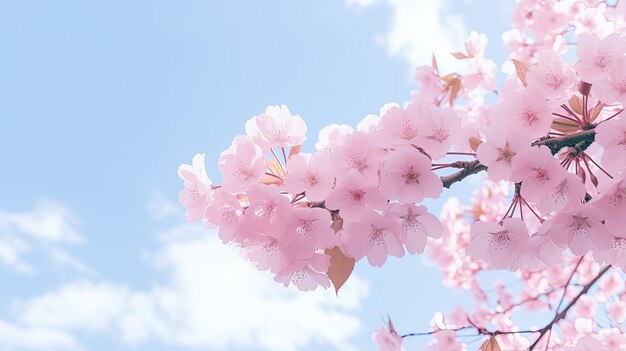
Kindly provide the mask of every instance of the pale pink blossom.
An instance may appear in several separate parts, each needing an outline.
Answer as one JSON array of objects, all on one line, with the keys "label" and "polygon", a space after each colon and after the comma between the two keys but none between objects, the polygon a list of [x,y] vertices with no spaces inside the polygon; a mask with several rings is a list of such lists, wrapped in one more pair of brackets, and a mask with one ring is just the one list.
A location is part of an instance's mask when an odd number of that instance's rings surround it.
[{"label": "pale pink blossom", "polygon": [[600,123],[595,129],[596,133],[595,140],[599,145],[603,147],[602,164],[603,168],[610,172],[617,173],[626,167],[626,118],[618,118]]},{"label": "pale pink blossom", "polygon": [[611,264],[622,269],[622,271],[626,272],[626,238],[620,237],[614,237],[610,247],[605,250],[599,250],[601,249],[594,250],[594,259],[600,263]]},{"label": "pale pink blossom", "polygon": [[335,233],[331,227],[331,216],[328,210],[317,208],[294,208],[286,220],[287,222],[284,234],[281,241],[281,246],[284,250],[288,251],[291,257],[304,258],[310,257],[317,249],[331,248],[335,241]]},{"label": "pale pink blossom", "polygon": [[393,217],[368,210],[362,214],[358,220],[346,223],[344,220],[344,227],[341,237],[341,249],[348,255],[358,260],[366,256],[370,265],[380,267],[386,262],[388,254],[399,258],[404,255],[404,249],[400,240],[401,227],[398,221]]},{"label": "pale pink blossom", "polygon": [[568,18],[561,13],[555,5],[553,0],[542,2],[542,5],[540,9],[533,12],[532,21],[529,26],[536,38],[544,39],[548,36],[554,36],[554,34],[562,31],[568,25]]},{"label": "pale pink blossom", "polygon": [[552,50],[545,50],[540,53],[538,64],[531,66],[529,71],[525,77],[529,87],[536,87],[543,93],[546,98],[551,99],[558,99],[571,96],[571,90],[576,82],[576,75],[574,69],[569,65],[564,63],[559,54]]},{"label": "pale pink blossom", "polygon": [[353,132],[353,128],[348,125],[344,124],[339,125],[337,124],[332,124],[325,127],[320,130],[317,143],[315,144],[315,148],[320,151],[323,150],[341,145],[346,136],[347,135]]},{"label": "pale pink blossom", "polygon": [[540,265],[540,263],[546,266],[552,266],[557,264],[563,260],[563,249],[555,244],[548,235],[537,233],[530,237],[528,248],[520,259],[520,266],[523,268],[535,268]]},{"label": "pale pink blossom", "polygon": [[258,184],[248,189],[249,206],[245,212],[241,226],[242,230],[250,232],[261,232],[265,234],[269,233],[274,237],[281,237],[285,225],[284,218],[288,217],[293,209],[288,198],[280,194],[279,187],[272,185],[266,185]]},{"label": "pale pink blossom", "polygon": [[435,69],[430,66],[421,66],[416,69],[415,79],[420,85],[420,91],[413,94],[412,93],[414,102],[419,104],[428,103],[434,103],[436,97],[442,93],[444,89],[441,79]]},{"label": "pale pink blossom", "polygon": [[416,150],[402,148],[391,152],[387,156],[382,167],[381,174],[380,191],[390,199],[405,202],[420,202],[426,197],[435,198],[439,196],[443,188],[440,178],[430,169],[431,165],[430,159]]},{"label": "pale pink blossom", "polygon": [[567,172],[561,166],[556,158],[553,157],[549,149],[544,146],[539,147],[534,147],[524,152],[517,155],[513,167],[511,174],[511,180],[517,182],[522,182],[521,191],[522,197],[528,201],[539,202],[555,187],[559,184]]},{"label": "pale pink blossom", "polygon": [[433,337],[426,347],[425,351],[445,351],[458,350],[460,351],[464,349],[461,343],[457,340],[455,332],[451,330],[441,330],[433,334]]},{"label": "pale pink blossom", "polygon": [[339,179],[347,174],[352,170],[359,172],[367,182],[373,184],[377,183],[379,166],[385,154],[383,150],[372,144],[372,143],[365,133],[357,131],[346,136],[342,144],[334,148],[331,154],[331,161],[337,178]]},{"label": "pale pink blossom", "polygon": [[288,147],[301,144],[306,140],[306,134],[307,128],[305,123],[301,117],[296,115],[292,115],[286,105],[267,106],[265,113],[254,117],[246,122],[246,134],[261,146],[266,151],[274,147]]},{"label": "pale pink blossom", "polygon": [[607,311],[609,316],[616,322],[620,324],[624,323],[626,320],[626,302],[624,301],[619,301],[619,300],[610,304]]},{"label": "pale pink blossom", "polygon": [[475,31],[472,31],[466,40],[464,44],[465,47],[469,56],[473,57],[476,56],[483,56],[485,49],[487,45],[487,38],[485,34],[480,34]]},{"label": "pale pink blossom", "polygon": [[357,218],[368,208],[375,210],[383,210],[387,205],[387,200],[376,187],[365,182],[361,174],[356,171],[352,170],[330,193],[327,198],[325,204],[327,208],[334,210],[339,210],[342,218],[347,219]]},{"label": "pale pink blossom", "polygon": [[324,200],[330,191],[334,184],[334,177],[332,173],[332,167],[330,163],[330,158],[327,153],[319,152],[312,154],[300,154],[292,156],[287,162],[286,173],[283,183],[285,190],[293,195],[305,192],[308,200],[313,201],[320,201]]},{"label": "pale pink blossom", "polygon": [[537,204],[537,208],[544,213],[549,213],[553,211],[559,212],[568,207],[575,206],[581,203],[585,196],[586,190],[584,185],[578,176],[572,173],[564,172],[564,175],[556,185],[547,191],[543,197]]},{"label": "pale pink blossom", "polygon": [[192,165],[184,164],[179,167],[178,172],[179,177],[184,180],[184,188],[178,193],[178,198],[181,203],[187,210],[186,216],[188,220],[193,221],[201,219],[212,198],[212,184],[206,173],[205,164],[205,154],[196,154],[193,158]]},{"label": "pale pink blossom", "polygon": [[604,79],[608,78],[609,72],[617,60],[623,56],[626,48],[626,43],[621,39],[620,34],[615,33],[601,39],[594,33],[589,34],[583,34],[578,37],[576,50],[577,56],[581,59],[574,66],[583,80],[590,83],[595,83]]},{"label": "pale pink blossom", "polygon": [[626,106],[626,58],[622,57],[616,59],[613,66],[609,71],[608,79],[600,80],[594,86],[593,91],[598,99],[606,103],[613,103],[617,102],[625,106]]},{"label": "pale pink blossom", "polygon": [[390,331],[386,326],[381,326],[377,331],[373,333],[372,338],[376,344],[378,351],[402,351],[402,338],[394,331]]},{"label": "pale pink blossom", "polygon": [[601,342],[596,337],[592,336],[587,336],[578,340],[574,347],[566,347],[564,351],[594,351],[603,350],[604,348]]},{"label": "pale pink blossom", "polygon": [[427,237],[431,237],[436,239],[441,237],[443,233],[443,226],[435,216],[427,211],[426,207],[422,206],[417,206],[412,203],[401,204],[395,203],[391,203],[386,213],[394,217],[399,219],[402,228],[400,237],[401,241],[405,246],[408,252],[412,254],[423,254],[427,241]]},{"label": "pale pink blossom", "polygon": [[297,259],[292,261],[283,268],[275,277],[275,281],[283,283],[284,286],[288,286],[290,283],[302,291],[309,291],[314,290],[319,286],[326,288],[330,287],[331,282],[325,273],[328,269],[330,259],[327,255],[321,254],[314,254],[305,259]]},{"label": "pale pink blossom", "polygon": [[213,200],[207,208],[205,214],[207,221],[219,227],[218,234],[221,240],[226,243],[233,240],[237,240],[236,236],[239,223],[241,222],[243,211],[239,201],[236,196],[222,189],[217,189],[214,194]]},{"label": "pale pink blossom", "polygon": [[476,151],[478,160],[484,165],[488,167],[487,172],[490,179],[496,181],[509,179],[511,174],[513,161],[517,155],[530,149],[531,138],[524,135],[525,134],[505,130],[502,126],[498,125],[487,130],[487,141],[480,144]]},{"label": "pale pink blossom", "polygon": [[516,131],[520,131],[534,138],[538,138],[546,135],[550,130],[551,124],[553,119],[552,114],[552,106],[549,104],[544,95],[538,88],[530,86],[520,92],[508,94],[500,105],[503,121],[508,124],[511,129]]},{"label": "pale pink blossom", "polygon": [[513,269],[518,265],[517,261],[524,253],[528,247],[529,239],[528,232],[524,222],[516,218],[506,218],[501,225],[493,223],[478,221],[473,224],[471,230],[472,237],[468,252],[471,256],[478,259],[482,259],[495,268],[500,269]]},{"label": "pale pink blossom", "polygon": [[382,146],[389,147],[395,147],[405,145],[415,144],[420,131],[419,130],[420,121],[424,116],[423,107],[416,104],[410,104],[406,109],[396,106],[389,108],[381,118],[382,131],[379,142]]},{"label": "pale pink blossom", "polygon": [[571,210],[560,213],[542,225],[540,232],[545,233],[550,236],[553,242],[557,244],[567,245],[575,255],[582,255],[586,253],[591,249],[608,249],[612,241],[612,234],[606,230],[603,222],[606,217],[606,213],[592,206],[581,204]]},{"label": "pale pink blossom", "polygon": [[222,187],[231,192],[243,192],[249,189],[252,185],[256,184],[265,172],[266,166],[266,161],[262,149],[248,138],[244,136],[236,136],[230,147],[221,153],[218,163],[218,168],[223,176],[223,180]]},{"label": "pale pink blossom", "polygon": [[605,183],[601,183],[598,190],[600,194],[595,196],[593,200],[589,203],[602,210],[606,213],[606,226],[608,230],[612,232],[614,236],[626,237],[626,231],[623,229],[626,228],[626,216],[623,215],[626,213],[626,179],[623,174],[619,178],[615,178],[610,181]]},{"label": "pale pink blossom", "polygon": [[440,108],[433,105],[428,105],[423,107],[423,111],[424,115],[421,117],[419,131],[418,146],[424,149],[429,156],[433,159],[440,159],[447,153],[452,145],[453,141],[452,135],[455,135],[460,129],[461,125],[461,121],[459,117],[453,110],[445,108]]}]

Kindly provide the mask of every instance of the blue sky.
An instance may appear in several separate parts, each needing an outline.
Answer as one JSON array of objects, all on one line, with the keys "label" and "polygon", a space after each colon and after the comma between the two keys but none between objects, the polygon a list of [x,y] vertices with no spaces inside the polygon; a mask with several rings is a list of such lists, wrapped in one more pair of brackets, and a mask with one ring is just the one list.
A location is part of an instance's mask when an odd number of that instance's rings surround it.
[{"label": "blue sky", "polygon": [[[330,349],[374,350],[370,335],[389,313],[402,333],[426,330],[434,311],[451,311],[457,303],[469,303],[466,296],[442,287],[438,271],[418,257],[393,258],[380,270],[359,263],[354,284],[346,286],[348,297],[336,302],[329,291],[306,296],[277,286],[269,275],[239,268],[230,270],[218,257],[240,268],[235,252],[218,244],[197,226],[186,226],[175,197],[182,184],[175,174],[179,164],[189,162],[196,152],[206,152],[208,176],[220,181],[214,162],[236,134],[244,133],[244,122],[271,104],[285,104],[308,123],[310,151],[320,129],[330,123],[356,124],[365,114],[376,113],[384,103],[406,101],[415,85],[410,77],[414,65],[431,51],[419,39],[435,41],[443,52],[462,32],[449,33],[456,26],[489,34],[490,44],[486,56],[500,63],[505,54],[498,34],[509,27],[511,1],[494,2],[486,0],[448,1],[426,6],[440,16],[417,18],[407,27],[396,14],[411,8],[410,1],[378,1],[366,6],[348,5],[341,0],[293,1],[21,1],[0,1],[0,150],[0,282],[0,350],[54,349],[121,350],[174,350],[200,348],[204,350]],[[224,311],[211,315],[216,303],[204,306],[195,293],[202,293],[206,300],[234,299],[223,287],[250,287],[251,301],[283,303],[293,310],[309,304],[324,312],[280,317],[271,312],[237,311],[230,327],[223,329],[219,320],[228,314]],[[266,318],[278,318],[276,324],[295,325],[283,345],[267,339]],[[332,331],[293,320],[308,319],[320,325],[331,319],[348,328]],[[466,197],[469,190],[458,186],[449,195]],[[409,340],[415,348],[428,340]],[[194,309],[209,311],[200,318]],[[251,320],[237,326],[237,318]],[[238,307],[235,300],[224,305]],[[441,203],[432,203],[435,213]],[[405,50],[394,50],[394,42]],[[240,284],[237,279],[254,279]],[[199,287],[192,282],[205,280]]]}]

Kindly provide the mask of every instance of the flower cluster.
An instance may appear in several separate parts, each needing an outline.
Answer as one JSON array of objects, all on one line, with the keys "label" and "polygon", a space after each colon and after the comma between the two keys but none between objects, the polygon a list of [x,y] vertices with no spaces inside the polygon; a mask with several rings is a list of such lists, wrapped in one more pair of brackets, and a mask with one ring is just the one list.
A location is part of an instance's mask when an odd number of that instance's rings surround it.
[{"label": "flower cluster", "polygon": [[[185,185],[178,197],[187,210],[187,218],[217,229],[222,242],[240,247],[243,256],[261,270],[269,270],[278,282],[305,290],[334,285],[337,291],[348,278],[355,261],[366,259],[372,266],[383,266],[389,257],[423,253],[426,249],[444,274],[444,283],[471,291],[478,309],[473,313],[457,310],[446,317],[446,323],[434,323],[429,350],[463,349],[454,332],[471,328],[488,337],[482,349],[564,348],[584,350],[623,344],[623,335],[612,328],[602,328],[599,335],[591,335],[600,325],[568,320],[558,311],[565,297],[573,298],[565,313],[579,300],[575,314],[593,319],[596,305],[580,297],[600,280],[599,300],[612,322],[626,320],[623,285],[615,289],[615,274],[605,275],[612,265],[626,271],[626,118],[621,115],[626,103],[626,36],[626,5],[610,6],[599,0],[518,0],[515,6],[512,29],[503,36],[511,61],[503,67],[510,77],[496,92],[496,63],[485,58],[486,36],[473,32],[466,41],[465,51],[452,54],[467,66],[457,72],[442,74],[434,57],[431,65],[418,68],[415,77],[420,87],[407,104],[385,104],[376,115],[368,115],[355,127],[334,124],[321,129],[314,152],[302,152],[308,128],[302,118],[292,114],[286,106],[271,106],[247,122],[244,130],[220,156],[217,165],[223,179],[219,186],[207,178],[203,154],[196,155],[191,164],[178,168]],[[428,211],[422,201],[441,197],[445,189],[485,169],[488,180],[476,193],[469,207],[449,198],[439,219]],[[519,309],[552,309],[556,303],[555,318],[545,329],[526,332],[540,334],[533,344],[517,333],[511,314]],[[476,274],[487,269],[513,270],[525,287],[514,294],[501,284],[496,286],[497,303],[493,303],[477,281]],[[377,331],[374,338],[381,350],[400,350],[402,339],[390,324]],[[562,57],[573,44],[576,58],[567,63]],[[575,282],[584,289],[574,298],[569,288]],[[551,336],[552,324],[560,323],[562,334]],[[497,96],[496,104],[484,104],[487,93]],[[607,299],[612,294],[622,296],[622,301]]]}]

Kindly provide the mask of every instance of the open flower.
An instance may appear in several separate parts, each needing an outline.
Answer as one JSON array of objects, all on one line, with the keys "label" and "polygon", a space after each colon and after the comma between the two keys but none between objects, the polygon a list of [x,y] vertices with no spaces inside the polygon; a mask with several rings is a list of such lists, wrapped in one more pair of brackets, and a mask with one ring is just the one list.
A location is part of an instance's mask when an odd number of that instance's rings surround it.
[{"label": "open flower", "polygon": [[390,199],[394,199],[403,202],[418,202],[427,197],[435,198],[439,196],[443,188],[442,180],[431,170],[431,162],[429,158],[417,151],[406,148],[402,148],[391,152],[387,156],[382,167],[380,187],[381,191]]},{"label": "open flower", "polygon": [[527,229],[523,221],[516,218],[506,218],[501,226],[493,223],[478,221],[473,224],[471,230],[471,240],[468,252],[471,256],[478,259],[482,259],[495,268],[502,269],[513,269],[518,265],[517,261],[527,249],[529,241],[529,237]]}]

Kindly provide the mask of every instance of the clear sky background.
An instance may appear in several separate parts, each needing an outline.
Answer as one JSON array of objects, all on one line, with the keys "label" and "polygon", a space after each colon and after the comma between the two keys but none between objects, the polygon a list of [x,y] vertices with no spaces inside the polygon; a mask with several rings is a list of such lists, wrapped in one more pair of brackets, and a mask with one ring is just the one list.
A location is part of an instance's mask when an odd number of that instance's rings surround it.
[{"label": "clear sky background", "polygon": [[[438,270],[421,257],[390,258],[384,267],[375,269],[362,262],[338,299],[331,290],[303,293],[277,285],[269,274],[259,272],[199,225],[186,224],[175,196],[183,184],[176,174],[179,163],[189,163],[196,152],[206,153],[208,176],[219,183],[215,162],[234,136],[244,132],[244,122],[271,104],[285,104],[309,124],[307,151],[312,149],[319,130],[330,122],[354,125],[368,113],[376,114],[384,102],[405,102],[416,86],[411,77],[415,66],[429,63],[433,49],[445,67],[448,52],[462,50],[462,39],[472,30],[488,34],[490,41],[486,56],[500,63],[505,56],[499,33],[509,28],[512,1],[470,0],[424,1],[420,0],[210,1],[0,1],[0,246],[0,350],[375,350],[371,334],[389,313],[401,333],[425,331],[435,311],[450,312],[457,304],[468,305],[468,296],[442,287]],[[460,185],[447,194],[466,198],[470,190]],[[408,340],[407,350],[417,349],[429,340]],[[442,202],[430,202],[435,213]]]}]

